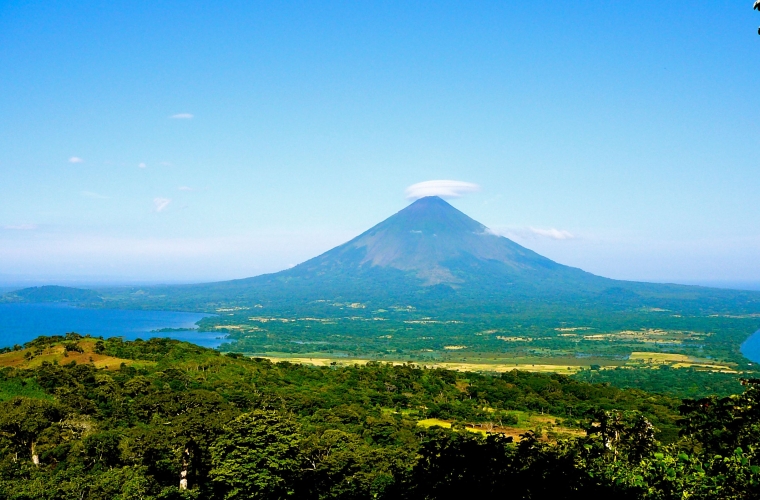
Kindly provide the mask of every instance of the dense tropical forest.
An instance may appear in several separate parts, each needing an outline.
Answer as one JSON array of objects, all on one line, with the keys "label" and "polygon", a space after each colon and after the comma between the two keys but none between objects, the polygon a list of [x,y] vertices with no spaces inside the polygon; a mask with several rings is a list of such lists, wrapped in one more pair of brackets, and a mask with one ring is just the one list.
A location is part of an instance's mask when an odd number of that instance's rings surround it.
[{"label": "dense tropical forest", "polygon": [[757,498],[760,493],[760,467],[756,466],[760,419],[760,389],[756,380],[745,381],[744,394],[691,400],[575,380],[563,375],[515,371],[494,375],[428,369],[414,365],[371,362],[364,365],[317,367],[228,354],[168,339],[129,342],[72,335],[42,338],[0,354],[0,499],[86,499],[411,498],[595,498],[613,494],[620,498]]}]

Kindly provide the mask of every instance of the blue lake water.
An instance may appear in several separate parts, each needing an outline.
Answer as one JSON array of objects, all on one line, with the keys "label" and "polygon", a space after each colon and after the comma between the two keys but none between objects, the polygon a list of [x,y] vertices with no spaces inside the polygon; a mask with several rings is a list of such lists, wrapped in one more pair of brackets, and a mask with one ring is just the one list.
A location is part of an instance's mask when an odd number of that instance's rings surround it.
[{"label": "blue lake water", "polygon": [[183,331],[154,333],[150,331],[165,328],[195,328],[195,323],[209,314],[163,311],[117,310],[113,309],[87,309],[58,304],[0,304],[0,347],[21,345],[41,335],[60,335],[73,331],[83,335],[87,334],[105,337],[121,336],[128,340],[167,337],[190,342],[206,347],[216,347],[222,343],[221,334],[214,332]]},{"label": "blue lake water", "polygon": [[758,330],[747,339],[741,346],[741,353],[748,359],[756,363],[760,363],[760,330]]}]

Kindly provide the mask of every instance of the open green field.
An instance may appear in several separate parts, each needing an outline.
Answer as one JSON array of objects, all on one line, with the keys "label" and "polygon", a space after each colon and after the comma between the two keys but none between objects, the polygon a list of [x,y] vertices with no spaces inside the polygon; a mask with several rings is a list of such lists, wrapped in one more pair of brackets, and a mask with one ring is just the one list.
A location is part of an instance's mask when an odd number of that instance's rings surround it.
[{"label": "open green field", "polygon": [[[395,365],[411,364],[426,368],[437,368],[456,371],[498,374],[516,370],[538,373],[553,373],[572,376],[580,380],[591,382],[606,382],[619,387],[640,389],[683,397],[699,397],[711,394],[728,395],[742,393],[741,379],[757,377],[757,372],[751,369],[739,369],[738,363],[722,363],[680,354],[637,351],[630,354],[629,358],[624,360],[599,357],[514,357],[506,355],[501,356],[483,353],[473,356],[459,356],[460,361],[419,361],[383,359],[383,362]],[[331,357],[318,352],[295,355],[288,353],[267,353],[260,357],[276,363],[284,362],[326,367],[331,366],[340,367],[363,366],[378,359],[341,356]]]},{"label": "open green field", "polygon": [[[572,374],[581,370],[585,366],[580,364],[568,364],[542,363],[540,359],[532,360],[528,358],[508,360],[493,358],[489,360],[479,360],[473,359],[469,361],[456,362],[452,361],[444,362],[422,362],[414,364],[427,368],[438,368],[458,371],[487,372],[502,373],[516,369],[534,372]],[[291,356],[281,354],[277,355],[262,356],[274,362],[280,362],[285,361],[293,363],[300,363],[317,366],[325,366],[336,365],[340,366],[363,365],[376,360],[364,358],[297,356]],[[389,362],[395,365],[409,364],[409,361],[394,360]]]},{"label": "open green field", "polygon": [[[540,439],[544,441],[553,441],[566,438],[584,436],[585,432],[578,428],[565,426],[561,423],[561,419],[555,416],[538,414],[522,411],[513,411],[508,413],[509,421],[486,422],[477,424],[468,424],[463,426],[465,431],[476,433],[483,435],[492,434],[498,434],[513,438],[514,441],[520,441],[526,432],[531,431]],[[457,427],[453,421],[436,418],[427,418],[417,422],[417,426],[426,428],[437,427],[449,429]]]}]

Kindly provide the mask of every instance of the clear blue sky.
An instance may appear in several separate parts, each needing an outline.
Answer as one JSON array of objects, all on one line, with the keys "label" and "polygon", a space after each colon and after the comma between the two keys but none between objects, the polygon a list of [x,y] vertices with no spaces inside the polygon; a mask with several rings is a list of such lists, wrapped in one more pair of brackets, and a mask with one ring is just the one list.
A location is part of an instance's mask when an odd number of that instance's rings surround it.
[{"label": "clear blue sky", "polygon": [[0,282],[194,281],[243,277],[282,269],[338,245],[407,205],[403,190],[420,181],[450,179],[479,184],[482,190],[451,202],[475,219],[556,260],[607,276],[629,279],[688,282],[760,282],[760,16],[748,1],[568,2],[301,2],[0,2]]}]

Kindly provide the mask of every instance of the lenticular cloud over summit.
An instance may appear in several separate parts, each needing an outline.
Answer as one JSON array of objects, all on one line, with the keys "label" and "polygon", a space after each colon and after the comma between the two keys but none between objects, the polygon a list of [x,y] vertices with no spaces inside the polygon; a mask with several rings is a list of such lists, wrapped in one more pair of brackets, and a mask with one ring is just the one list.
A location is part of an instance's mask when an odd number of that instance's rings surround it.
[{"label": "lenticular cloud over summit", "polygon": [[470,193],[479,191],[481,187],[477,184],[461,181],[449,180],[432,180],[414,184],[408,187],[405,192],[406,198],[410,200],[414,200],[430,196],[438,196],[445,199],[458,198]]}]

